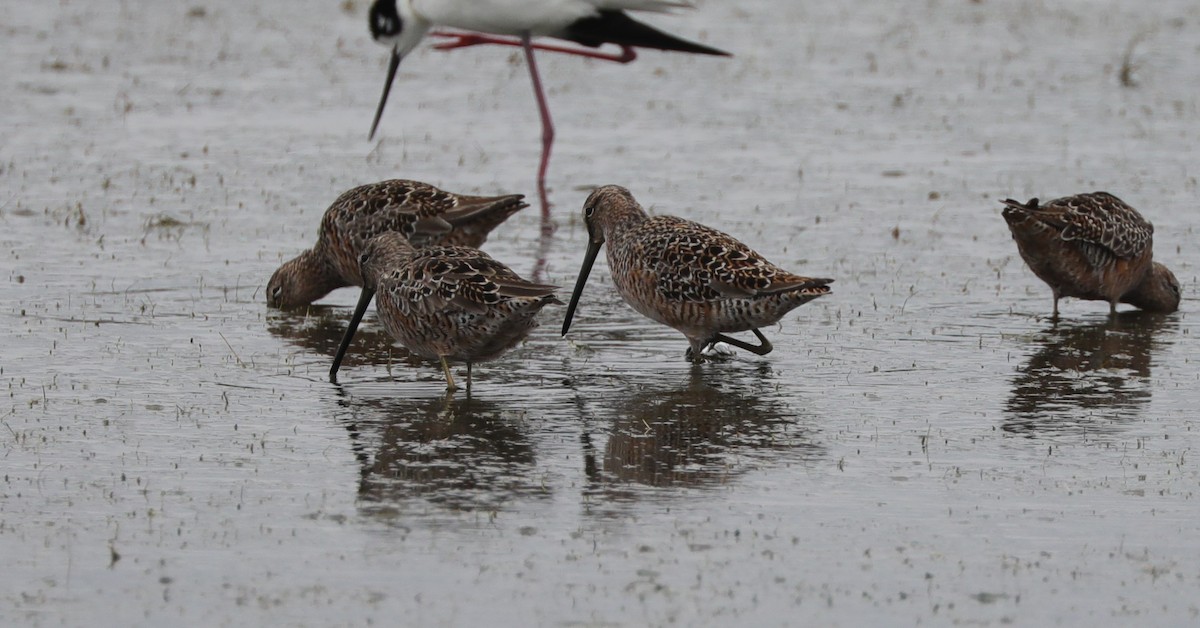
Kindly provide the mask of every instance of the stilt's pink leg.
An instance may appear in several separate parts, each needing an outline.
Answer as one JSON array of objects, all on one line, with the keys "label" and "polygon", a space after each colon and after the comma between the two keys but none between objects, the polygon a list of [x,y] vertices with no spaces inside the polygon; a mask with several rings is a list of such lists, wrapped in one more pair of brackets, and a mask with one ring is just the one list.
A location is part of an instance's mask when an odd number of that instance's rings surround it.
[{"label": "stilt's pink leg", "polygon": [[554,226],[550,219],[550,205],[545,182],[555,131],[534,57],[534,50],[541,50],[623,63],[633,62],[637,56],[634,47],[622,46],[619,54],[566,46],[533,43],[528,33],[517,39],[480,33],[465,33],[434,31],[431,35],[448,39],[433,46],[436,50],[449,50],[478,45],[489,44],[522,47],[529,69],[542,124],[542,152],[537,175],[537,183],[542,212],[542,230],[544,234],[553,233]]},{"label": "stilt's pink leg", "polygon": [[554,222],[550,220],[548,215],[543,214],[541,221],[540,235],[538,244],[535,255],[535,261],[531,272],[532,282],[539,283],[544,281],[544,276],[547,265],[548,256],[553,239],[553,235],[555,231],[555,226]]},{"label": "stilt's pink leg", "polygon": [[[516,39],[477,33],[457,33],[438,31],[433,31],[431,36],[446,38],[450,40],[435,44],[433,48],[439,50],[450,50],[458,48],[487,44],[502,45],[525,48],[526,44],[525,38]],[[636,52],[634,48],[626,46],[621,46],[621,53],[610,53],[582,48],[549,44],[529,43],[529,46],[536,50],[541,50],[623,63],[628,63],[636,60]]]},{"label": "stilt's pink leg", "polygon": [[545,177],[548,167],[555,131],[538,72],[534,54],[534,49],[531,43],[530,36],[527,34],[522,37],[523,48],[528,66],[542,123],[542,151],[537,178],[537,183],[542,202],[542,209],[543,217],[548,217],[550,208],[545,188]]}]

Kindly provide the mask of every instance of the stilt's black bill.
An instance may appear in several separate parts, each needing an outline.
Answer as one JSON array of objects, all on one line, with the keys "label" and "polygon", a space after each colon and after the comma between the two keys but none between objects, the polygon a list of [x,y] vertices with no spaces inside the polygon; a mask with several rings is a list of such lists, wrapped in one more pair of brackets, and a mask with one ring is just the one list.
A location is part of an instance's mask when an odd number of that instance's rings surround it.
[{"label": "stilt's black bill", "polygon": [[576,309],[585,284],[595,260],[603,243],[592,242],[590,240],[588,246],[568,307],[564,321],[561,335],[565,336],[569,329]]},{"label": "stilt's black bill", "polygon": [[375,294],[375,290],[368,288],[363,288],[359,301],[338,349],[329,373],[330,383],[337,384],[337,375],[340,365],[358,327],[368,305]]},{"label": "stilt's black bill", "polygon": [[372,141],[379,124],[387,101],[389,96],[390,90],[402,56],[394,49],[392,50],[387,77],[378,107],[370,130],[369,139]]}]

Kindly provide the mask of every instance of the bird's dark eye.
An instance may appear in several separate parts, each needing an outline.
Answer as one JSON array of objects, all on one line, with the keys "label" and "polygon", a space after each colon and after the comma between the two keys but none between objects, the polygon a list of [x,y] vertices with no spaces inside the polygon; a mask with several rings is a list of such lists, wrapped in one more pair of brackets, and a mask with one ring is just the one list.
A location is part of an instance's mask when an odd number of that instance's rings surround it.
[{"label": "bird's dark eye", "polygon": [[592,218],[595,212],[595,206],[587,206],[584,208],[585,218],[588,219]]},{"label": "bird's dark eye", "polygon": [[378,0],[372,6],[369,12],[369,20],[372,37],[376,40],[398,36],[403,28],[403,22],[398,13],[395,0]]},{"label": "bird's dark eye", "polygon": [[279,298],[283,290],[281,285],[276,285],[272,290],[272,297]]},{"label": "bird's dark eye", "polygon": [[359,257],[359,264],[362,265],[367,263],[370,258],[370,254],[364,251]]}]

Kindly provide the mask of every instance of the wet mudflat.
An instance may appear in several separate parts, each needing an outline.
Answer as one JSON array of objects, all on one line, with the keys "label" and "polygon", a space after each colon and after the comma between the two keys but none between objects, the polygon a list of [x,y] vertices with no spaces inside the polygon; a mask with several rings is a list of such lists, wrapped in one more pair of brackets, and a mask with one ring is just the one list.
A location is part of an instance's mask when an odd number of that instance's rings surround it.
[{"label": "wet mudflat", "polygon": [[[0,411],[0,623],[7,625],[365,625],[633,625],[1192,624],[1200,614],[1200,526],[1196,501],[1200,369],[1193,356],[1197,284],[1195,147],[1199,125],[1200,9],[1194,2],[709,3],[654,24],[734,52],[730,60],[647,53],[629,67],[544,55],[540,59],[559,133],[549,173],[555,235],[543,240],[536,206],[497,229],[485,249],[517,270],[570,288],[586,241],[578,210],[593,184],[625,184],[652,211],[686,216],[730,232],[792,271],[837,278],[833,291],[766,330],[776,352],[692,368],[683,336],[638,317],[620,301],[599,262],[570,335],[559,339],[562,308],[549,308],[532,339],[497,362],[477,366],[472,394],[445,398],[440,370],[395,348],[369,315],[336,388],[325,375],[357,292],[343,289],[306,311],[268,311],[262,289],[273,268],[312,243],[322,210],[345,188],[389,177],[417,178],[460,193],[533,193],[539,128],[524,66],[508,49],[420,50],[404,63],[376,144],[365,141],[387,54],[365,36],[365,3],[14,2],[0,7],[0,246],[1,379],[9,393]],[[1128,313],[1109,320],[1104,304],[1065,301],[1063,322],[1050,323],[1051,293],[1024,267],[999,215],[999,199],[1055,196],[1098,189],[1116,193],[1156,223],[1156,252],[1185,286],[1182,311],[1169,317]]]}]

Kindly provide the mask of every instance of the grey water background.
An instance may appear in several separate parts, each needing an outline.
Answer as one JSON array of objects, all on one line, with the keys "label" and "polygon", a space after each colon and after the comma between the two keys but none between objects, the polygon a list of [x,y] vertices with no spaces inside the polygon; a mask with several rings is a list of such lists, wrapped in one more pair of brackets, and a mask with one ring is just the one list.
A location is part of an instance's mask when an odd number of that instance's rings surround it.
[{"label": "grey water background", "polygon": [[[570,288],[587,239],[578,214],[591,185],[625,184],[652,212],[682,215],[730,232],[791,271],[836,278],[834,290],[766,331],[776,352],[691,368],[682,336],[636,315],[620,301],[599,262],[570,335],[559,338],[562,308],[546,309],[542,329],[500,361],[476,367],[473,394],[445,398],[438,366],[410,359],[368,318],[337,389],[324,376],[357,292],[340,290],[307,311],[268,311],[262,287],[277,264],[312,244],[321,212],[345,188],[389,177],[417,178],[461,193],[535,193],[539,127],[526,69],[517,51],[488,46],[443,53],[421,48],[403,63],[377,143],[365,141],[387,57],[365,34],[366,1],[164,3],[129,0],[38,2],[0,2],[0,247],[5,259],[0,287],[0,376],[9,398],[0,408],[0,625],[235,625],[1191,625],[1200,620],[1200,517],[1196,455],[1200,372],[1194,357],[1200,45],[1200,5],[1189,1],[702,2],[696,10],[645,18],[662,28],[734,52],[730,60],[646,52],[631,66],[546,54],[538,58],[559,132],[549,176],[555,234],[543,240],[536,206],[505,223],[484,248],[518,270]],[[999,214],[1000,198],[1049,197],[1102,188],[1123,197],[1155,222],[1156,255],[1185,285],[1179,314],[1108,316],[1104,304],[1068,301],[1054,326],[1049,291],[1022,265]]]}]

